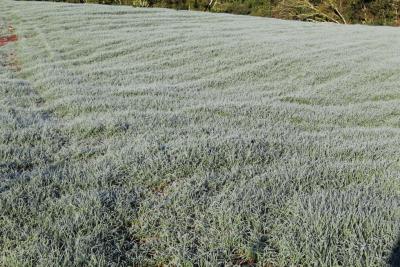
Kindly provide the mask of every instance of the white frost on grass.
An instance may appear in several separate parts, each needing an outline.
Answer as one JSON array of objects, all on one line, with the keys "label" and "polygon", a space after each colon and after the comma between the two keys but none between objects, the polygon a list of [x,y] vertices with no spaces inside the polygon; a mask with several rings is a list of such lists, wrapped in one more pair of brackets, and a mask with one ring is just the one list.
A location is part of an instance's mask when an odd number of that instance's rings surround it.
[{"label": "white frost on grass", "polygon": [[[1,21],[11,21],[21,40],[0,48],[0,175],[0,265],[118,265],[195,264],[206,265],[251,263],[278,266],[380,266],[385,264],[397,239],[400,220],[400,107],[400,33],[397,28],[316,24],[231,15],[111,6],[1,1]],[[22,70],[17,72],[10,69],[9,53],[16,53]]]}]

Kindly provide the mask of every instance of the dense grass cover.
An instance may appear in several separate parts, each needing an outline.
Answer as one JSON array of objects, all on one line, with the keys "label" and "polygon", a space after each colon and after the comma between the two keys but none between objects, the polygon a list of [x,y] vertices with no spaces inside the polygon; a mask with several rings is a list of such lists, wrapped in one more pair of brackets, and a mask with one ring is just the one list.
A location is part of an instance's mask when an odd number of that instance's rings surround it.
[{"label": "dense grass cover", "polygon": [[128,7],[2,1],[0,5],[0,26],[13,25],[20,40],[0,48],[0,265],[4,266],[173,265],[255,264],[263,266],[381,266],[386,264],[397,241],[400,219],[400,54],[400,32],[394,28],[302,23],[252,17],[155,9],[135,9]]},{"label": "dense grass cover", "polygon": [[138,7],[164,7],[185,10],[195,10],[246,15],[262,16],[285,19],[308,21],[316,21],[333,22],[343,24],[360,24],[400,26],[400,0],[299,0],[38,0],[41,1],[66,2],[73,3],[94,3],[114,5],[128,5]]}]

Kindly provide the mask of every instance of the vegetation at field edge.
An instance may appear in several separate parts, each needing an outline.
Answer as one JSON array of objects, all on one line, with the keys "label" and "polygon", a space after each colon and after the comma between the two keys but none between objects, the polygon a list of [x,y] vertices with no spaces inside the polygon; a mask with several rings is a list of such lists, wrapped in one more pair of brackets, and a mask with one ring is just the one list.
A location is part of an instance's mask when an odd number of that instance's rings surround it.
[{"label": "vegetation at field edge", "polygon": [[397,263],[400,216],[400,74],[400,33],[397,28],[354,25],[318,24],[256,17],[181,11],[167,9],[2,0],[0,4],[0,37],[16,34],[16,39],[0,47],[0,266],[229,266],[242,265],[267,266],[383,266]]}]

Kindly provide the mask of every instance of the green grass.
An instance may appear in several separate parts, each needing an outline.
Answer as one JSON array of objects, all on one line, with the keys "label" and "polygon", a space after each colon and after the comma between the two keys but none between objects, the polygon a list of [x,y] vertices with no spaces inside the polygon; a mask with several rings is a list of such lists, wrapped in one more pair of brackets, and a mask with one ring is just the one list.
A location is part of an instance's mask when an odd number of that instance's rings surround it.
[{"label": "green grass", "polygon": [[[13,24],[20,39],[0,48],[0,266],[222,266],[245,265],[270,266],[385,266],[393,255],[400,230],[400,141],[399,58],[400,34],[396,28],[303,23],[223,14],[108,6],[4,1],[0,1],[0,26]],[[16,55],[21,68],[13,68],[10,59],[11,54]]]}]

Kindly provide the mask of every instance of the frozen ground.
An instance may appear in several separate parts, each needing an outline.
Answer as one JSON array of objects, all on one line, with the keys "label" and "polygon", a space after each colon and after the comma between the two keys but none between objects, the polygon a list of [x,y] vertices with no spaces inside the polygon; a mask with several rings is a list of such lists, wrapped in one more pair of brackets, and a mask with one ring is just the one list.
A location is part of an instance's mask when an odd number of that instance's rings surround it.
[{"label": "frozen ground", "polygon": [[106,265],[113,266],[196,265],[323,266],[382,266],[388,262],[400,230],[400,34],[399,28],[300,23],[263,18],[158,9],[11,1],[0,0],[0,33],[7,36],[9,24],[14,27],[19,41],[0,46],[0,266],[71,266]]}]

